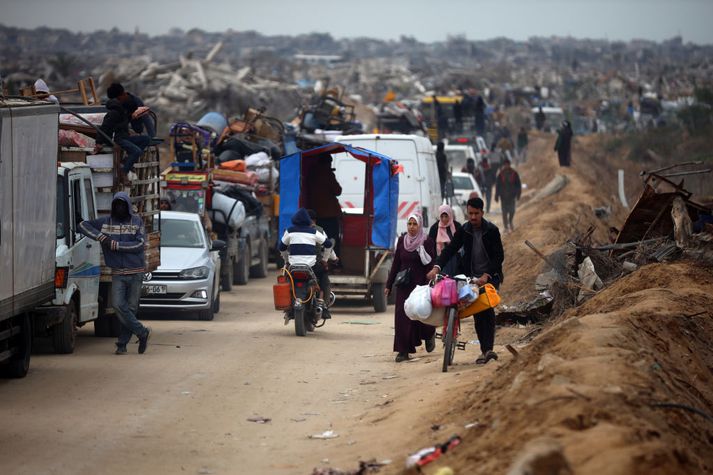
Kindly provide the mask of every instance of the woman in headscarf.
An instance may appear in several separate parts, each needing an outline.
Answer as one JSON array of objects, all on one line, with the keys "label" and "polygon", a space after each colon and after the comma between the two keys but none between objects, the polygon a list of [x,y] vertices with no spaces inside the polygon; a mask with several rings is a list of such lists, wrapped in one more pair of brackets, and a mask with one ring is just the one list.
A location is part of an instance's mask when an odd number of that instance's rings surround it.
[{"label": "woman in headscarf", "polygon": [[[429,231],[429,236],[436,244],[436,255],[439,255],[444,247],[449,244],[457,230],[461,229],[461,224],[454,220],[453,210],[449,205],[444,204],[439,207],[439,221],[433,224]],[[458,257],[456,254],[442,270],[442,273],[453,276],[458,273]]]},{"label": "woman in headscarf", "polygon": [[431,269],[435,260],[435,243],[424,231],[420,214],[411,214],[407,221],[407,232],[400,237],[395,251],[391,269],[386,283],[385,292],[387,296],[391,293],[397,273],[410,268],[408,282],[396,288],[395,315],[395,333],[393,351],[397,352],[396,362],[408,360],[410,353],[415,353],[417,347],[425,341],[426,351],[431,352],[435,347],[435,327],[409,319],[404,310],[404,304],[409,295],[417,285],[425,285],[428,281],[426,275]]}]

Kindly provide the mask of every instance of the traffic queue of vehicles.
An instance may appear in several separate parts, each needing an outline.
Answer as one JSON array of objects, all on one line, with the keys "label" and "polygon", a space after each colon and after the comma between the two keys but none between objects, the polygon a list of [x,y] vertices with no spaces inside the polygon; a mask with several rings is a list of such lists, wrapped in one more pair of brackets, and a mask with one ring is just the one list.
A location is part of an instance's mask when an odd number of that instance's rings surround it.
[{"label": "traffic queue of vehicles", "polygon": [[[220,290],[247,283],[248,276],[263,277],[267,276],[267,256],[278,240],[277,217],[288,219],[271,189],[270,200],[256,200],[261,212],[243,213],[239,220],[233,220],[237,200],[231,185],[242,185],[240,173],[216,165],[214,156],[192,146],[191,169],[182,168],[176,152],[170,169],[160,172],[157,145],[150,145],[134,167],[136,174],[128,185],[117,174],[122,152],[119,147],[107,148],[96,155],[90,147],[60,145],[57,138],[60,129],[78,130],[83,124],[63,122],[68,113],[78,115],[90,134],[104,106],[92,106],[60,111],[58,106],[26,99],[11,101],[3,99],[0,103],[2,122],[0,145],[3,184],[0,244],[2,261],[13,263],[0,285],[0,363],[11,376],[23,376],[28,370],[33,335],[50,336],[57,353],[73,352],[77,328],[93,321],[96,336],[117,336],[120,326],[111,306],[110,271],[104,266],[99,244],[78,232],[78,223],[109,213],[113,192],[128,191],[136,212],[143,218],[147,238],[146,255],[147,268],[141,296],[141,312],[193,312],[199,319],[210,320],[220,309]],[[423,215],[425,226],[435,222],[442,199],[435,158],[429,139],[418,135],[339,135],[337,142],[388,157],[397,181],[390,187],[394,203],[383,208],[394,218],[387,221],[394,238],[404,231],[408,215],[416,210]],[[333,276],[335,293],[347,296],[361,296],[372,302],[376,311],[384,311],[383,287],[396,239],[381,242],[378,249],[370,244],[379,233],[378,225],[369,224],[371,235],[365,242],[345,243],[342,260],[354,273]],[[368,214],[363,200],[371,186],[365,163],[359,160],[337,160],[335,173],[344,190],[339,199],[345,218],[344,225],[363,232],[360,219]],[[171,211],[161,211],[161,197],[168,201]]]}]

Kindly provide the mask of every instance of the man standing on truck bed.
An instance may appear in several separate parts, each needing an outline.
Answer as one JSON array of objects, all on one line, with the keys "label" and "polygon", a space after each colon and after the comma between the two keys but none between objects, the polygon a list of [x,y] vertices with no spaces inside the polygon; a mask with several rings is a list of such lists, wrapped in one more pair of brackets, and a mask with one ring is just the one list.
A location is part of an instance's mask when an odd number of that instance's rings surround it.
[{"label": "man standing on truck bed", "polygon": [[79,229],[85,235],[101,243],[106,265],[112,269],[112,305],[121,323],[122,328],[116,344],[116,355],[127,354],[127,346],[133,333],[139,338],[138,353],[143,354],[146,350],[151,330],[140,323],[137,318],[141,288],[145,270],[144,243],[144,231],[142,219],[132,213],[131,202],[127,193],[119,192],[114,195],[110,215],[93,220],[80,222]]}]

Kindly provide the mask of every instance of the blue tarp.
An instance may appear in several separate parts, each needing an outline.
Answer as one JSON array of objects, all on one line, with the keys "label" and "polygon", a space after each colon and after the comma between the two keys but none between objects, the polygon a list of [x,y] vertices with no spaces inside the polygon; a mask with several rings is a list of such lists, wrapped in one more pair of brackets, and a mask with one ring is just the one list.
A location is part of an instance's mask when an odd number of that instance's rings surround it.
[{"label": "blue tarp", "polygon": [[313,149],[301,151],[280,158],[280,187],[279,232],[278,241],[289,226],[293,215],[299,207],[301,188],[301,173],[303,160],[311,160],[318,159],[326,154],[335,154],[346,152],[356,159],[367,163],[367,169],[371,166],[374,195],[373,199],[374,221],[372,226],[371,245],[392,250],[395,244],[399,187],[396,170],[397,162],[389,157],[366,149],[352,147],[341,143],[331,143]]}]

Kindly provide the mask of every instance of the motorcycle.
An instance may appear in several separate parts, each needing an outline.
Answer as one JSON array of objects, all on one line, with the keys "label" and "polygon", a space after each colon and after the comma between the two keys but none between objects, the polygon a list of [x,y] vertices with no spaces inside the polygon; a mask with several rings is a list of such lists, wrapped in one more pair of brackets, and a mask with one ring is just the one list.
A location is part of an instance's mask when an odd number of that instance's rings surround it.
[{"label": "motorcycle", "polygon": [[311,267],[304,265],[291,265],[283,268],[282,275],[278,276],[278,282],[273,288],[276,309],[284,310],[285,325],[289,324],[289,320],[294,320],[296,336],[305,336],[307,332],[311,332],[325,324],[327,319],[332,317],[328,316],[329,309],[336,299],[334,293],[330,293],[328,300],[322,305],[318,300],[320,290],[317,278]]}]

